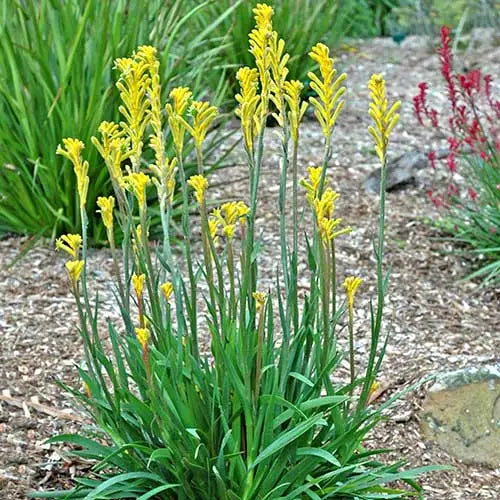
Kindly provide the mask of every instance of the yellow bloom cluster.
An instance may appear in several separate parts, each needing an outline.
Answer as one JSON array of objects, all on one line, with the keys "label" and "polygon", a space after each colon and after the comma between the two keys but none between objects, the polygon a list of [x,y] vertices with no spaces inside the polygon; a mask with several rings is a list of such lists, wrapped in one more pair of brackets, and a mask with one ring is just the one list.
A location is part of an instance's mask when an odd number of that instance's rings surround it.
[{"label": "yellow bloom cluster", "polygon": [[97,204],[100,209],[98,211],[101,215],[104,224],[106,228],[111,233],[113,229],[113,211],[115,204],[115,200],[113,196],[108,197],[98,197]]},{"label": "yellow bloom cluster", "polygon": [[260,126],[260,121],[258,120],[256,111],[261,97],[257,95],[258,83],[258,70],[246,67],[242,67],[237,72],[236,77],[240,85],[240,93],[236,95],[236,101],[240,104],[236,111],[236,115],[240,118],[246,147],[248,151],[252,151],[253,147],[253,141],[259,132]]},{"label": "yellow bloom cluster", "polygon": [[241,201],[237,202],[229,202],[225,203],[219,208],[213,210],[212,215],[216,224],[221,224],[224,235],[230,240],[233,239],[236,222],[240,221],[240,224],[244,224],[245,220],[245,216],[249,213],[249,209],[245,203]]},{"label": "yellow bloom cluster", "polygon": [[341,98],[346,89],[341,85],[348,76],[344,73],[335,79],[337,71],[334,67],[334,60],[329,57],[329,51],[328,47],[321,43],[317,43],[312,49],[309,55],[319,66],[321,75],[321,79],[312,71],[307,74],[311,81],[310,86],[317,93],[318,99],[312,96],[309,100],[315,110],[315,115],[322,128],[323,135],[328,140],[332,134],[337,118],[344,106],[344,102]]},{"label": "yellow bloom cluster", "polygon": [[124,178],[126,185],[127,189],[131,191],[137,199],[139,207],[141,211],[145,209],[146,203],[146,188],[150,181],[150,177],[142,172],[133,172]]},{"label": "yellow bloom cluster", "polygon": [[312,206],[319,193],[319,188],[323,167],[308,167],[309,179],[304,178],[300,180],[300,184],[307,190],[306,198],[310,205]]},{"label": "yellow bloom cluster", "polygon": [[298,141],[298,136],[299,126],[302,119],[308,106],[307,102],[300,100],[300,95],[304,85],[299,81],[293,80],[283,84],[284,96],[285,101],[288,103],[289,107],[288,119],[289,121],[293,141]]},{"label": "yellow bloom cluster", "polygon": [[78,234],[67,234],[56,240],[56,249],[65,251],[73,258],[65,264],[70,278],[73,283],[76,283],[79,279],[84,266],[84,261],[78,259],[79,255],[79,251],[82,243],[82,237]]},{"label": "yellow bloom cluster", "polygon": [[150,332],[148,328],[135,328],[135,332],[138,340],[141,345],[143,350],[146,350],[150,337]]},{"label": "yellow bloom cluster", "polygon": [[80,278],[84,265],[84,261],[82,260],[71,260],[67,262],[66,261],[65,267],[66,266],[68,273],[69,276],[72,282],[76,283]]},{"label": "yellow bloom cluster", "polygon": [[268,107],[271,81],[269,70],[271,65],[271,58],[269,52],[269,42],[272,37],[272,18],[274,11],[269,5],[259,3],[253,10],[255,16],[256,26],[249,35],[250,53],[254,56],[259,76],[261,88],[260,97],[260,102],[258,112],[258,119],[261,127],[264,122],[268,111]]},{"label": "yellow bloom cluster", "polygon": [[116,85],[120,92],[120,96],[123,103],[119,108],[120,113],[123,115],[126,121],[120,124],[131,141],[131,148],[135,160],[133,163],[134,172],[138,167],[138,162],[142,153],[142,149],[143,145],[142,141],[147,124],[148,126],[149,116],[147,112],[149,105],[147,94],[150,90],[151,78],[149,73],[150,63],[148,56],[151,56],[149,48],[143,45],[134,56],[130,58],[120,58],[115,61],[115,66],[121,73],[120,78]]},{"label": "yellow bloom cluster", "polygon": [[145,279],[145,274],[139,274],[141,275],[133,274],[132,277],[132,282],[135,293],[138,299],[142,298]]},{"label": "yellow bloom cluster", "polygon": [[113,122],[103,121],[98,128],[101,135],[101,142],[95,136],[91,137],[92,142],[104,160],[112,181],[115,184],[121,189],[125,189],[125,183],[122,170],[122,163],[128,159],[132,154],[130,147],[130,139],[125,136],[125,132],[119,128],[119,126]]},{"label": "yellow bloom cluster", "polygon": [[86,202],[89,182],[88,171],[89,166],[87,161],[82,161],[81,152],[84,148],[84,143],[77,139],[73,138],[65,138],[63,140],[64,148],[59,145],[56,150],[56,154],[59,154],[65,157],[71,161],[73,165],[75,174],[77,178],[77,188],[79,196],[81,209],[85,206]]},{"label": "yellow bloom cluster", "polygon": [[183,150],[185,129],[184,125],[180,119],[184,114],[193,93],[186,87],[177,87],[172,90],[169,96],[173,103],[167,103],[165,107],[167,112],[169,125],[177,152],[181,157]]},{"label": "yellow bloom cluster", "polygon": [[173,292],[173,286],[171,282],[164,282],[160,287],[161,291],[162,291],[167,302],[168,302]]},{"label": "yellow bloom cluster", "polygon": [[349,308],[352,310],[354,302],[354,297],[357,290],[362,283],[362,279],[358,277],[347,277],[344,282],[344,285],[348,299]]},{"label": "yellow bloom cluster", "polygon": [[340,195],[332,190],[331,188],[327,187],[320,199],[315,197],[313,206],[318,227],[319,233],[324,244],[327,244],[340,235],[350,232],[352,228],[348,227],[338,230],[337,229],[340,224],[342,219],[338,218],[334,218],[335,202],[339,197]]},{"label": "yellow bloom cluster", "polygon": [[82,237],[78,234],[67,234],[56,240],[56,249],[65,251],[75,259],[78,257],[79,251],[82,241]]},{"label": "yellow bloom cluster", "polygon": [[204,176],[200,175],[193,175],[188,179],[188,183],[195,191],[195,197],[198,203],[201,205],[204,199],[204,194],[208,186],[208,181]]},{"label": "yellow bloom cluster", "polygon": [[368,129],[375,142],[375,149],[379,158],[381,163],[385,163],[385,157],[390,135],[392,130],[399,119],[400,114],[396,113],[400,106],[401,102],[397,101],[388,109],[388,102],[385,93],[385,82],[381,74],[372,74],[368,85],[372,101],[369,106],[369,113],[374,122],[375,127],[371,126]]},{"label": "yellow bloom cluster", "polygon": [[256,308],[257,312],[260,312],[264,306],[267,295],[266,293],[262,292],[253,292],[252,296],[256,302]]},{"label": "yellow bloom cluster", "polygon": [[193,119],[193,125],[189,124],[185,119],[179,116],[178,119],[193,138],[197,146],[200,147],[203,142],[210,127],[218,113],[216,106],[212,106],[209,102],[201,101],[193,101],[189,109],[189,111]]}]

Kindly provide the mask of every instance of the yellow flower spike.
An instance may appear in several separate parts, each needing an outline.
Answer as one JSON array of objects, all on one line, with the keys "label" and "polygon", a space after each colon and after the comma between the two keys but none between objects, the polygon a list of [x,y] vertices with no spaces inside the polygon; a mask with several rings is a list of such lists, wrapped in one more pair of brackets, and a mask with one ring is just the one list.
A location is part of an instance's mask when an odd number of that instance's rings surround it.
[{"label": "yellow flower spike", "polygon": [[184,113],[192,96],[192,92],[186,87],[178,87],[171,90],[169,97],[172,101],[172,104],[167,103],[165,107],[167,112],[169,125],[175,146],[179,155],[183,151],[185,127],[179,119]]},{"label": "yellow flower spike", "polygon": [[135,332],[138,340],[141,345],[143,350],[146,350],[150,337],[150,332],[148,328],[135,328]]},{"label": "yellow flower spike", "polygon": [[71,161],[73,165],[75,174],[77,178],[77,186],[80,202],[80,207],[84,207],[86,203],[89,182],[88,171],[88,167],[89,165],[87,161],[82,161],[81,152],[84,148],[84,143],[77,139],[73,138],[65,138],[63,140],[64,148],[59,145],[56,150],[56,154],[59,154],[65,157]]},{"label": "yellow flower spike", "polygon": [[[306,199],[312,207],[314,204],[314,200],[317,198],[320,181],[322,173],[322,167],[308,167],[309,178],[307,179],[304,178],[300,180],[300,184],[306,189]],[[325,180],[325,186],[327,184]]]},{"label": "yellow flower spike", "polygon": [[400,116],[397,112],[402,102],[396,101],[387,111],[388,103],[385,93],[385,82],[381,74],[373,74],[370,79],[368,86],[372,101],[369,106],[369,113],[373,120],[375,126],[370,126],[368,129],[374,140],[375,144],[375,149],[379,158],[381,163],[385,163],[385,157],[390,135]]},{"label": "yellow flower spike", "polygon": [[284,97],[285,101],[288,103],[290,111],[289,110],[288,117],[291,129],[292,139],[296,142],[298,139],[298,132],[300,123],[304,115],[308,105],[305,101],[301,102],[299,97],[304,86],[300,81],[292,80],[293,81],[283,83]]},{"label": "yellow flower spike", "polygon": [[161,291],[162,291],[167,302],[168,302],[173,292],[173,286],[171,282],[164,282],[160,287]]},{"label": "yellow flower spike", "polygon": [[363,281],[360,277],[351,277],[353,276],[345,278],[344,285],[348,299],[349,307],[352,310],[354,302],[354,297],[359,287]]},{"label": "yellow flower spike", "polygon": [[315,115],[322,128],[325,139],[329,140],[338,117],[344,106],[344,102],[341,98],[345,92],[345,88],[342,84],[348,76],[344,73],[335,79],[337,71],[334,67],[334,60],[329,57],[329,51],[328,47],[321,43],[317,43],[312,49],[309,55],[319,65],[321,76],[321,80],[314,72],[309,72],[308,76],[311,81],[310,86],[317,94],[319,98],[311,97],[309,100],[315,111]]},{"label": "yellow flower spike", "polygon": [[177,158],[173,158],[172,160],[165,158],[161,169],[156,165],[151,165],[150,167],[151,171],[155,174],[156,178],[153,178],[152,181],[156,186],[160,202],[163,197],[172,203],[176,184],[175,177],[177,162]]},{"label": "yellow flower spike", "polygon": [[257,95],[258,79],[258,70],[246,67],[242,67],[237,72],[236,77],[240,85],[240,93],[236,95],[236,101],[240,104],[236,111],[236,115],[240,118],[241,124],[246,146],[248,151],[252,151],[253,147],[253,142],[258,132],[258,126],[255,120],[256,111],[261,97]]},{"label": "yellow flower spike", "polygon": [[135,160],[133,163],[134,170],[138,168],[139,159],[142,153],[144,131],[148,125],[149,117],[147,112],[149,107],[149,101],[146,94],[150,91],[151,79],[149,75],[150,63],[145,56],[145,52],[140,50],[133,58],[123,58],[115,60],[115,66],[121,73],[120,78],[116,85],[120,92],[120,96],[123,103],[119,108],[120,113],[124,116],[126,122],[121,122],[120,124],[125,132],[130,138],[131,142],[131,147]]},{"label": "yellow flower spike", "polygon": [[122,168],[122,163],[130,157],[133,153],[130,149],[130,139],[124,136],[125,132],[120,129],[118,125],[112,122],[102,122],[99,128],[101,136],[101,142],[95,137],[91,137],[91,141],[98,151],[104,160],[110,174],[111,179],[118,184],[121,189],[125,189],[125,183]]},{"label": "yellow flower spike", "polygon": [[271,62],[269,43],[273,36],[272,29],[272,18],[274,11],[271,7],[266,4],[259,3],[253,10],[255,16],[256,26],[249,35],[250,52],[254,57],[258,71],[261,86],[260,101],[258,108],[257,131],[257,135],[263,125],[268,111],[268,106],[271,81],[270,73],[269,73]]},{"label": "yellow flower spike", "polygon": [[67,271],[71,281],[76,283],[80,278],[84,265],[84,261],[82,260],[72,260],[67,262],[66,261],[65,267],[66,266]]},{"label": "yellow flower spike", "polygon": [[102,220],[105,226],[108,231],[113,231],[113,211],[115,204],[115,199],[112,195],[108,197],[97,197],[97,204],[100,209],[96,212],[101,213]]},{"label": "yellow flower spike", "polygon": [[266,298],[267,294],[263,292],[253,292],[252,296],[256,302],[256,311],[259,312],[261,311],[265,303]]},{"label": "yellow flower spike", "polygon": [[254,9],[252,9],[256,23],[257,29],[265,29],[272,30],[272,18],[274,14],[274,11],[272,7],[264,3],[258,3]]},{"label": "yellow flower spike", "polygon": [[[137,256],[139,253],[139,247],[142,243],[142,227],[139,223],[136,228],[137,242],[134,236],[132,236],[132,241],[134,254]],[[149,237],[149,230],[147,233],[147,237]]]},{"label": "yellow flower spike", "polygon": [[133,274],[132,277],[132,282],[135,293],[138,299],[142,297],[145,279],[145,274],[139,274],[141,275]]},{"label": "yellow flower spike", "polygon": [[203,101],[193,101],[189,109],[190,113],[193,118],[193,124],[191,125],[183,118],[179,115],[178,119],[193,138],[197,146],[201,146],[211,125],[216,117],[217,117],[218,111],[216,106],[211,106],[210,103]]},{"label": "yellow flower spike", "polygon": [[330,188],[326,188],[324,192],[320,199],[316,198],[314,199],[313,206],[317,219],[319,220],[323,218],[332,218],[335,208],[335,201],[341,196]]},{"label": "yellow flower spike", "polygon": [[91,141],[98,151],[102,157],[105,161],[110,155],[112,150],[112,141],[116,138],[120,137],[124,132],[119,130],[119,125],[113,122],[103,121],[100,125],[98,129],[101,135],[101,143],[95,136],[91,137]]},{"label": "yellow flower spike", "polygon": [[65,251],[75,259],[77,259],[79,251],[82,241],[82,237],[78,234],[67,234],[60,236],[62,237],[56,240],[56,249]]},{"label": "yellow flower spike", "polygon": [[223,233],[230,241],[234,235],[235,225],[238,221],[242,224],[244,224],[246,215],[249,213],[249,209],[244,202],[241,201],[237,202],[228,202],[213,210],[211,215],[218,225],[222,226]]},{"label": "yellow flower spike", "polygon": [[239,219],[240,224],[244,224],[246,220],[246,216],[249,214],[250,210],[248,206],[242,201],[240,201],[236,203],[236,207]]},{"label": "yellow flower spike", "polygon": [[209,233],[214,245],[218,243],[217,231],[219,226],[219,220],[216,218],[213,217],[209,218],[208,223]]},{"label": "yellow flower spike", "polygon": [[144,210],[146,205],[146,188],[150,181],[150,177],[142,172],[134,172],[125,177],[125,180],[127,189],[131,191],[137,199],[140,210]]},{"label": "yellow flower spike", "polygon": [[195,191],[195,197],[198,203],[201,205],[203,201],[205,192],[208,188],[208,181],[204,176],[200,175],[194,175],[189,178],[187,182]]}]

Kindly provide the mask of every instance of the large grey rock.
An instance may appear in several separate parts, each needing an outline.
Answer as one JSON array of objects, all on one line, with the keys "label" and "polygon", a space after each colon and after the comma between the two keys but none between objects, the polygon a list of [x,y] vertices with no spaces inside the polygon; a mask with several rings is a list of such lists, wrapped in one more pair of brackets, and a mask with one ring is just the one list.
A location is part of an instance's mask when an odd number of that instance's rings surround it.
[{"label": "large grey rock", "polygon": [[493,468],[500,467],[500,365],[477,368],[473,367],[440,375],[429,391],[427,399],[424,404],[422,424],[422,430],[425,437],[436,442],[449,453],[467,463],[483,464]]},{"label": "large grey rock", "polygon": [[[429,166],[428,154],[418,151],[411,151],[403,154],[396,158],[388,160],[387,167],[387,175],[386,190],[389,191],[402,188],[410,184],[414,183],[415,179],[419,172]],[[379,192],[381,173],[381,169],[378,168],[373,171],[365,178],[364,185],[365,190],[369,192]],[[436,153],[436,159],[444,159],[448,154],[449,150],[438,150]]]}]

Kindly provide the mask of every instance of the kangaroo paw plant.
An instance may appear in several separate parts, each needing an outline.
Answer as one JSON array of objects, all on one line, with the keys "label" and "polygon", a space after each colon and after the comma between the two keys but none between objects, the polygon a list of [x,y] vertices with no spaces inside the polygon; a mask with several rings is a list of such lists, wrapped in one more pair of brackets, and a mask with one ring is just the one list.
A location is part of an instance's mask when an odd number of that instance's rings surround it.
[{"label": "kangaroo paw plant", "polygon": [[[339,195],[328,184],[327,169],[335,123],[343,108],[345,74],[338,75],[327,47],[319,42],[309,54],[320,70],[309,74],[313,96],[308,103],[301,99],[302,83],[287,79],[289,54],[272,25],[273,8],[259,3],[254,10],[256,25],[248,37],[256,68],[242,67],[236,75],[241,89],[236,98],[249,174],[249,198],[225,203],[211,211],[210,188],[204,173],[203,143],[218,110],[207,102],[195,101],[189,88],[172,88],[165,110],[160,100],[159,64],[153,47],[142,46],[129,58],[116,60],[123,123],[102,123],[93,141],[108,169],[115,197],[100,198],[98,203],[114,260],[115,294],[122,320],[120,325],[108,321],[107,331],[101,327],[98,298],[93,299],[87,285],[87,225],[86,202],[88,164],[82,158],[83,143],[76,139],[65,139],[57,151],[72,162],[76,174],[83,235],[65,234],[56,245],[71,256],[66,265],[79,314],[85,361],[79,369],[84,391],[67,387],[87,410],[96,425],[86,434],[57,436],[49,441],[75,444],[72,454],[95,463],[86,477],[76,478],[74,490],[34,493],[39,497],[77,498],[202,499],[400,498],[422,493],[414,478],[433,467],[402,471],[403,462],[386,464],[376,458],[385,450],[366,449],[362,443],[392,400],[377,408],[368,404],[384,354],[387,338],[381,331],[387,279],[383,268],[386,153],[391,132],[398,119],[399,101],[389,106],[382,75],[373,75],[369,81],[371,128],[381,166],[379,233],[374,243],[378,294],[371,310],[371,346],[366,360],[354,359],[355,294],[362,281],[358,276],[345,277],[344,289],[337,284],[335,241],[351,231],[334,213]],[[264,129],[270,112],[278,122],[282,148],[279,199],[275,202],[281,218],[281,266],[272,289],[262,287],[256,219],[259,205],[259,180],[264,156]],[[311,168],[299,183],[300,122],[309,103],[325,136],[324,164]],[[161,208],[163,244],[148,243],[148,190],[155,190]],[[183,194],[182,241],[171,246],[172,196],[176,183]],[[186,180],[183,167],[183,143],[188,134],[194,140],[198,173]],[[309,290],[303,295],[298,292],[299,249],[307,252]],[[300,230],[299,199],[303,192],[312,222],[307,233]],[[332,376],[345,356],[350,360],[350,379],[338,384]],[[154,165],[143,165],[141,152],[149,146],[155,153]],[[169,133],[175,145],[176,157],[166,157],[164,142]],[[347,324],[348,344],[342,349],[338,340],[342,324]],[[121,252],[115,245],[113,235],[116,225],[124,235]],[[286,209],[287,181],[291,179],[291,210]],[[194,195],[198,213],[190,214],[190,197]],[[210,354],[200,348],[202,337],[209,341]]]}]

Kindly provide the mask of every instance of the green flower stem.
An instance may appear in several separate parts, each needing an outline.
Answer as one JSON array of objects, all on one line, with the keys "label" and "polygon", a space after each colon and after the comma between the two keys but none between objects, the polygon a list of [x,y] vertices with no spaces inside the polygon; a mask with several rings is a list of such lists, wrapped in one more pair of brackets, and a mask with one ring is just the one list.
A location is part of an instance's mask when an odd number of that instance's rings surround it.
[{"label": "green flower stem", "polygon": [[374,324],[372,329],[370,351],[363,386],[356,410],[356,414],[358,417],[365,407],[368,397],[373,377],[377,375],[374,372],[374,368],[382,323],[382,320],[385,297],[383,269],[383,257],[385,229],[385,209],[386,191],[385,191],[387,179],[386,156],[384,151],[383,161],[381,163],[381,171],[379,212],[378,237],[376,253],[377,269],[377,306],[375,315]]},{"label": "green flower stem", "polygon": [[353,394],[355,377],[355,363],[354,344],[353,321],[353,308],[349,303],[348,314],[348,321],[349,343],[350,365],[350,382],[351,380],[350,396],[354,395]]},{"label": "green flower stem", "polygon": [[[183,162],[182,152],[177,151],[178,169],[181,186],[183,203],[182,218],[182,225],[184,241],[183,249],[185,254],[190,284],[190,307],[191,313],[189,319],[193,353],[196,358],[199,358],[199,351],[197,333],[197,316],[196,312],[197,298],[197,286],[194,271],[190,243],[191,236],[188,217],[189,213],[188,191]],[[182,305],[181,299],[177,298],[178,305]],[[178,290],[179,296],[182,297],[181,290]]]}]

